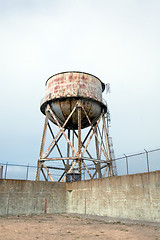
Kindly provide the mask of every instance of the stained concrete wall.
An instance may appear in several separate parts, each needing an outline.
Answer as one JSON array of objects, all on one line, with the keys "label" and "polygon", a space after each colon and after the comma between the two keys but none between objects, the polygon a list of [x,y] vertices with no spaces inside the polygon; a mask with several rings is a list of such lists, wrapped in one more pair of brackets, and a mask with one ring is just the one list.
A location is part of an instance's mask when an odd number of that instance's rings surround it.
[{"label": "stained concrete wall", "polygon": [[[0,215],[11,214],[37,214],[44,213],[46,208],[47,213],[74,213],[98,215],[120,218],[126,218],[136,220],[154,221],[156,222],[160,221],[160,171],[156,171],[156,172],[124,176],[113,177],[102,179],[83,181],[80,182],[66,183],[36,182],[32,181],[8,180],[0,180]],[[47,198],[47,206],[45,204]]]},{"label": "stained concrete wall", "polygon": [[67,184],[67,212],[71,213],[90,214],[106,216],[112,217],[125,218],[135,220],[155,221],[156,222],[160,221],[160,171],[156,172],[124,176],[112,177],[103,179],[87,181],[77,182]]},{"label": "stained concrete wall", "polygon": [[21,180],[4,180],[0,179],[0,215],[13,214],[11,215],[28,214],[39,214],[46,213],[59,213],[66,212],[66,195],[65,184],[58,183],[44,182],[27,181]]}]

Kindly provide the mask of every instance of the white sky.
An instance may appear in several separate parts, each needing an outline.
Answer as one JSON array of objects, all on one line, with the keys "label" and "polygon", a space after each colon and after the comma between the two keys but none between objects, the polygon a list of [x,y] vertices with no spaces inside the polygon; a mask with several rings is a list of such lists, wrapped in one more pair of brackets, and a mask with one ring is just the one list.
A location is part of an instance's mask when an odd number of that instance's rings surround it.
[{"label": "white sky", "polygon": [[8,162],[37,164],[44,121],[44,117],[39,110],[39,104],[45,93],[45,81],[52,75],[59,72],[72,70],[83,71],[96,75],[104,82],[111,84],[111,94],[103,97],[108,101],[112,121],[110,131],[113,141],[116,158],[124,153],[128,154],[143,151],[144,148],[149,150],[160,147],[160,59],[160,0],[154,0],[79,0],[0,0],[0,83],[1,113],[0,135],[1,153],[0,162]]}]

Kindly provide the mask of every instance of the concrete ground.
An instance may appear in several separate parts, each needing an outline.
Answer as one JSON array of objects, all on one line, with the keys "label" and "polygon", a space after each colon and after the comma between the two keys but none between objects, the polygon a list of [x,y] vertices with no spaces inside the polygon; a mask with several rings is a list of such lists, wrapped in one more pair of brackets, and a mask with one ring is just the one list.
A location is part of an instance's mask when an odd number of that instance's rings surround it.
[{"label": "concrete ground", "polygon": [[16,216],[0,217],[0,240],[32,240],[36,239],[51,240],[63,239],[68,240],[83,239],[116,240],[120,239],[127,240],[125,239],[138,240],[156,240],[160,239],[160,223],[154,223],[116,219],[104,217],[72,214],[57,214],[53,215],[49,215],[27,216]]}]

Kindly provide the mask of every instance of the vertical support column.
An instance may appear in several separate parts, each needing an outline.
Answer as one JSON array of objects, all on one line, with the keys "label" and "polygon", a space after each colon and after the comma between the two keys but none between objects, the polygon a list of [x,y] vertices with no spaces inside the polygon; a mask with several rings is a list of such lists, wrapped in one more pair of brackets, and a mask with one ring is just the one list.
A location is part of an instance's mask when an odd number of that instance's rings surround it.
[{"label": "vertical support column", "polygon": [[45,120],[43,132],[41,144],[39,157],[37,165],[36,181],[39,181],[41,166],[41,161],[40,163],[43,154],[45,141],[46,137],[47,128],[49,116],[49,111],[47,108],[46,113],[46,115]]},{"label": "vertical support column", "polygon": [[81,139],[81,109],[82,111],[81,106],[81,100],[79,100],[78,103],[78,167],[80,175],[80,181],[82,178],[82,159],[81,146],[82,148]]},{"label": "vertical support column", "polygon": [[[97,159],[100,160],[99,146],[96,136],[95,135],[95,139],[96,151]],[[98,178],[101,178],[102,177],[100,165],[100,163],[99,161],[96,165],[96,169],[98,173]],[[97,135],[98,136],[97,128],[95,131]]]},{"label": "vertical support column", "polygon": [[[67,159],[67,162],[65,168],[65,170],[67,173],[70,168],[69,163],[69,159]],[[70,146],[67,140],[67,157],[69,157],[70,153]],[[68,138],[70,142],[70,131],[68,128]]]},{"label": "vertical support column", "polygon": [[[70,146],[68,142],[67,143],[67,157],[69,157],[70,153]],[[70,129],[68,129],[68,138],[70,141]],[[69,166],[69,160],[67,160],[67,166]]]},{"label": "vertical support column", "polygon": [[[72,145],[74,148],[74,130],[72,130]],[[74,151],[72,149],[72,157],[74,157]]]},{"label": "vertical support column", "polygon": [[108,159],[110,162],[109,168],[110,174],[110,176],[113,176],[113,172],[112,161],[111,163],[112,160],[110,152],[110,150],[108,138],[107,127],[106,126],[105,115],[103,115],[102,120],[103,118],[103,122],[104,130],[105,140],[107,151]]}]

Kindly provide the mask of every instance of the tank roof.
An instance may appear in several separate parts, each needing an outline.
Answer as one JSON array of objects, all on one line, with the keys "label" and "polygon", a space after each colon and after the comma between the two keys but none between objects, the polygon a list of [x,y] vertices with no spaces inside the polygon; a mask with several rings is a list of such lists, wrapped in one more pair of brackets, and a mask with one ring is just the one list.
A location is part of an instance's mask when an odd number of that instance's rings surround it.
[{"label": "tank roof", "polygon": [[48,80],[53,77],[60,74],[71,73],[81,73],[86,74],[92,76],[96,78],[101,82],[102,86],[102,93],[105,89],[105,85],[99,78],[92,74],[84,72],[78,71],[65,71],[67,72],[63,72],[57,73],[49,77],[46,82],[45,85],[47,85]]}]

